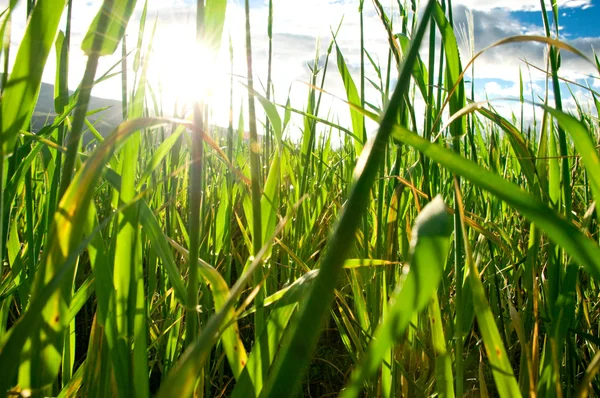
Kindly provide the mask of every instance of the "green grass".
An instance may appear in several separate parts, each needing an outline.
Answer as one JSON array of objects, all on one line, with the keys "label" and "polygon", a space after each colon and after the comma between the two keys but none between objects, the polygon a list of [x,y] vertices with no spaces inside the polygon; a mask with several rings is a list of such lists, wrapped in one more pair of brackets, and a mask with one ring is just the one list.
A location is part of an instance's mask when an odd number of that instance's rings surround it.
[{"label": "green grass", "polygon": [[[137,2],[105,0],[83,43],[88,65],[78,90],[68,95],[71,2],[27,2],[31,20],[16,55],[5,50],[0,125],[0,396],[211,396],[258,397],[303,396],[531,396],[550,397],[599,395],[599,344],[600,218],[595,208],[600,198],[600,136],[596,116],[579,105],[573,114],[563,110],[564,92],[552,103],[531,104],[521,88],[519,107],[537,106],[544,116],[534,127],[502,117],[489,103],[473,103],[462,79],[480,53],[460,54],[449,2],[428,1],[420,10],[414,2],[398,3],[403,19],[392,18],[378,0],[373,2],[390,48],[384,66],[378,64],[365,46],[362,13],[372,4],[360,2],[360,75],[352,75],[334,30],[327,50],[316,49],[308,78],[305,104],[274,97],[273,60],[278,44],[273,32],[278,4],[271,1],[265,26],[269,43],[267,71],[254,71],[248,0],[245,41],[230,40],[232,75],[229,88],[231,117],[228,128],[216,128],[210,119],[212,103],[197,102],[189,119],[165,118],[160,92],[148,75],[156,26],[146,22],[146,6],[139,27],[127,24]],[[105,138],[88,121],[91,87],[105,78],[121,79],[124,122]],[[195,39],[212,49],[221,48],[227,4],[225,0],[198,1]],[[56,62],[55,119],[34,135],[28,130],[45,63]],[[518,36],[504,39],[486,49],[529,40],[549,47],[548,82],[560,87],[560,52],[582,53],[560,40],[544,12],[546,36]],[[234,115],[233,49],[244,48],[247,72],[267,75],[265,93],[251,78],[245,81],[248,100]],[[343,83],[350,117],[346,124],[322,105],[326,78]],[[123,59],[108,71],[98,70],[99,58],[116,52],[121,44]],[[141,39],[127,51],[125,29],[137,29]],[[367,118],[379,123],[376,134],[369,139],[366,134]],[[414,110],[418,95],[428,104],[423,117]],[[93,134],[98,146],[81,147],[84,134]],[[3,35],[13,9],[9,7],[0,18]],[[381,108],[367,101],[366,90],[377,93]],[[8,76],[6,57],[14,57],[14,72]],[[62,10],[67,16],[67,30],[59,31]],[[134,79],[123,76],[132,60]],[[52,45],[58,50],[56,60],[48,58]],[[245,124],[250,126],[249,142],[244,139]],[[299,143],[290,131],[301,129]],[[423,53],[428,35],[429,55]]]}]

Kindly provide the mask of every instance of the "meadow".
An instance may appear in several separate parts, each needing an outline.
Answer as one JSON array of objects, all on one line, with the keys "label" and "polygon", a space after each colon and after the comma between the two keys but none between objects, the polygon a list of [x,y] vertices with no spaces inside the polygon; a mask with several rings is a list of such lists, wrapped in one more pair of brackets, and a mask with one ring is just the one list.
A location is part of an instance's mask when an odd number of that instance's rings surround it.
[{"label": "meadow", "polygon": [[[247,73],[242,83],[230,72],[229,126],[217,126],[211,121],[212,103],[198,99],[187,112],[166,113],[154,82],[147,78],[152,63],[153,25],[144,12],[138,27],[130,23],[136,0],[105,0],[81,45],[88,61],[77,91],[69,92],[71,0],[26,0],[29,24],[15,54],[4,39],[0,126],[0,396],[117,397],[250,397],[323,396],[364,397],[478,396],[581,397],[600,395],[600,285],[599,214],[595,207],[600,195],[598,93],[585,86],[597,109],[576,102],[576,110],[563,109],[564,83],[560,68],[565,52],[586,60],[599,72],[600,64],[559,38],[558,6],[541,5],[546,36],[510,36],[484,50],[533,41],[547,47],[546,94],[533,99],[522,87],[517,108],[536,107],[542,116],[533,126],[498,113],[491,102],[473,102],[473,84],[464,80],[480,53],[460,53],[451,0],[397,1],[395,17],[381,1],[356,2],[360,20],[360,74],[352,74],[333,32],[327,48],[318,49],[307,80],[307,97],[303,105],[273,97],[270,39],[266,87],[254,80],[249,4],[246,0],[246,40],[229,45],[245,48]],[[88,107],[93,86],[107,79],[122,80],[122,122],[109,135],[101,135],[89,118],[103,110]],[[224,24],[228,3],[224,0],[197,0],[196,40],[206,52],[203,62],[227,40]],[[54,116],[36,133],[30,127],[45,65],[55,62]],[[385,65],[379,65],[363,43],[362,18],[367,7],[377,10],[389,48]],[[343,123],[323,105],[325,76],[343,80],[350,119]],[[7,38],[16,1],[0,14],[0,33]],[[242,84],[247,95],[240,113],[234,112],[234,86]],[[120,51],[123,58],[107,71],[98,67],[100,58]],[[365,100],[366,86],[379,92],[381,106]],[[138,31],[138,43],[124,42],[126,29]],[[272,11],[263,26],[272,39]],[[377,123],[376,133],[367,135],[367,123]],[[414,105],[425,101],[424,116]]]}]

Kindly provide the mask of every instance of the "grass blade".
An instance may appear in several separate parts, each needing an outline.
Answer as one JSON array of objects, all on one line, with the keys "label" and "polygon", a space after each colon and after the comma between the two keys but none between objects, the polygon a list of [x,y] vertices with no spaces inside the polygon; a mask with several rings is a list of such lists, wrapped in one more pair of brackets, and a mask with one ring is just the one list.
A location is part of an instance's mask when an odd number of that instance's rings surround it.
[{"label": "grass blade", "polygon": [[355,171],[355,180],[349,198],[330,239],[319,273],[312,290],[292,327],[290,339],[285,343],[283,354],[270,375],[268,384],[263,395],[277,397],[296,391],[302,374],[308,363],[309,356],[313,349],[329,308],[333,299],[333,290],[341,271],[343,262],[348,255],[348,242],[352,241],[355,230],[367,204],[371,186],[378,171],[382,152],[392,132],[400,104],[409,87],[412,66],[416,60],[420,45],[435,2],[429,1],[422,15],[422,20],[407,56],[396,87],[371,148],[364,148]]},{"label": "grass blade", "polygon": [[[424,208],[415,221],[411,245],[410,270],[405,280],[400,282],[389,301],[388,312],[377,329],[367,352],[353,372],[349,384],[340,396],[347,398],[359,396],[363,384],[373,375],[384,360],[384,356],[395,343],[405,332],[413,316],[424,308],[432,296],[436,294],[437,285],[441,279],[450,245],[451,223],[442,198],[438,196]],[[391,366],[390,363],[383,366]]]}]

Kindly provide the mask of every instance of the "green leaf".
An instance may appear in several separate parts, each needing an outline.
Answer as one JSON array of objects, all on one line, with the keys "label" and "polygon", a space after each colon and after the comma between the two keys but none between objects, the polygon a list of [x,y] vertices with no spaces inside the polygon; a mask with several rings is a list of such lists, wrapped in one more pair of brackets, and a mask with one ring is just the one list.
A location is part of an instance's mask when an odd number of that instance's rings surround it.
[{"label": "green leaf", "polygon": [[186,288],[172,254],[171,249],[161,229],[160,225],[153,212],[144,201],[140,201],[140,222],[150,240],[153,247],[161,259],[169,277],[169,282],[173,287],[177,298],[184,306],[187,305],[187,293]]},{"label": "green leaf", "polygon": [[276,152],[270,166],[269,173],[264,188],[263,194],[261,197],[262,241],[265,241],[273,232],[277,223],[278,200],[279,194],[280,166],[280,155]]},{"label": "green leaf", "polygon": [[446,341],[439,303],[437,293],[434,293],[428,308],[431,331],[432,344],[435,354],[435,371],[436,389],[440,398],[454,398],[454,380],[452,368],[452,360],[450,352],[447,351]]},{"label": "green leaf", "polygon": [[18,50],[12,71],[4,89],[1,105],[0,154],[5,156],[11,154],[18,134],[28,122],[32,113],[39,91],[43,71],[50,51],[58,31],[58,27],[63,10],[65,6],[66,0],[49,0],[37,2],[32,12],[24,35]]},{"label": "green leaf", "polygon": [[[96,53],[101,56],[110,55],[115,52],[125,33],[127,25],[135,7],[136,0],[104,0],[101,8],[94,19],[82,43],[82,49],[86,55]],[[102,44],[98,47],[95,42],[96,40]],[[108,16],[108,21],[102,15]],[[107,25],[101,26],[105,23]]]},{"label": "green leaf", "polygon": [[258,99],[271,123],[277,142],[280,147],[283,145],[282,142],[283,127],[282,123],[281,118],[274,103],[256,92],[254,92],[255,99]]},{"label": "green leaf", "polygon": [[204,44],[210,48],[215,55],[220,47],[226,13],[227,1],[225,0],[206,0],[205,8],[204,25]]},{"label": "green leaf", "polygon": [[139,189],[157,169],[164,158],[166,157],[181,135],[185,130],[185,126],[181,125],[176,128],[174,132],[167,137],[160,145],[153,154],[151,159],[147,164],[143,173],[137,185],[137,189]]},{"label": "green leaf", "polygon": [[265,351],[259,346],[264,341],[268,341],[268,345],[269,361],[268,366],[270,366],[279,349],[281,340],[287,327],[291,317],[303,295],[309,291],[312,281],[319,271],[315,270],[305,274],[296,280],[293,284],[266,298],[264,304],[271,304],[275,307],[271,312],[268,318],[266,327],[263,331],[263,335],[267,336],[267,339],[258,339],[256,343],[257,349],[253,349],[248,359],[248,364],[244,369],[232,393],[232,398],[258,397],[262,390],[263,380],[257,380],[254,376],[261,367],[260,361],[262,360],[260,353]]},{"label": "green leaf", "polygon": [[[362,114],[354,108],[356,107],[360,107],[361,103],[361,98],[342,54],[336,42],[335,47],[336,47],[337,61],[339,72],[342,78],[346,92],[348,103],[355,106],[350,106],[350,113],[352,124],[352,129],[355,136],[360,137],[364,142],[364,119]],[[355,140],[355,148],[357,155],[360,154],[363,146],[359,141]]]},{"label": "green leaf", "polygon": [[[7,391],[19,363],[4,358],[18,356],[22,349],[26,351],[22,355],[29,355],[29,360],[21,363],[24,372],[21,376],[29,385],[20,384],[23,388],[30,387],[40,387],[54,381],[58,373],[62,351],[63,338],[61,333],[71,320],[68,319],[71,289],[73,281],[73,267],[67,267],[66,263],[75,261],[74,254],[79,252],[89,208],[97,181],[102,174],[103,168],[121,142],[133,132],[142,128],[168,122],[166,119],[149,118],[124,122],[101,144],[77,174],[65,193],[54,216],[46,248],[33,282],[32,297],[36,304],[31,304],[17,325],[13,326],[12,332],[0,345],[0,372],[6,376],[0,379],[0,391]],[[44,323],[44,327],[36,327],[39,321]]]},{"label": "green leaf", "polygon": [[584,165],[588,172],[588,177],[591,184],[593,196],[597,204],[600,203],[600,158],[598,154],[598,150],[592,136],[584,124],[572,116],[560,111],[544,105],[541,106],[553,116],[566,132],[570,134],[577,150],[584,161]]},{"label": "green leaf", "polygon": [[350,382],[340,397],[346,398],[359,396],[363,383],[368,381],[368,378],[375,374],[384,359],[385,354],[395,345],[397,340],[402,337],[414,315],[424,309],[436,291],[444,269],[450,245],[450,235],[452,231],[452,224],[441,196],[437,196],[425,207],[416,219],[412,234],[410,257],[410,270],[405,280],[400,282],[389,301],[388,312],[377,329],[365,355],[352,373]]},{"label": "green leaf", "polygon": [[596,279],[600,281],[600,249],[597,244],[580,233],[576,227],[539,200],[512,183],[497,175],[439,145],[433,144],[423,139],[416,134],[400,126],[396,126],[393,135],[398,140],[418,150],[447,169],[467,179],[477,186],[493,194],[522,213],[528,219],[536,224],[547,234],[549,238],[562,247],[582,266]]},{"label": "green leaf", "polygon": [[499,396],[508,398],[521,396],[520,390],[514,375],[512,367],[497,326],[495,322],[495,317],[490,307],[483,284],[480,279],[478,270],[470,259],[471,266],[468,276],[472,293],[474,310],[482,337],[485,349],[492,371]]},{"label": "green leaf", "polygon": [[[461,74],[462,69],[457,42],[453,27],[445,17],[445,13],[440,4],[436,2],[434,9],[433,16],[442,36],[442,40],[447,61],[446,68],[446,85],[454,91],[449,98],[450,112],[452,114],[456,113],[465,106],[465,101],[464,81]],[[454,123],[450,126],[450,132],[453,137],[460,137],[464,134],[465,128],[466,118],[461,117],[459,121]]]},{"label": "green leaf", "polygon": [[288,339],[284,344],[282,353],[272,369],[264,392],[265,396],[277,397],[294,393],[298,386],[327,315],[334,297],[334,289],[341,273],[344,260],[348,257],[352,243],[355,237],[355,231],[369,202],[370,191],[383,159],[383,153],[397,119],[397,112],[409,88],[412,67],[416,61],[418,53],[435,1],[430,0],[423,12],[422,19],[404,63],[397,84],[372,145],[364,148],[355,171],[355,179],[350,190],[350,195],[330,238],[321,265],[319,274],[312,289],[291,328]]}]

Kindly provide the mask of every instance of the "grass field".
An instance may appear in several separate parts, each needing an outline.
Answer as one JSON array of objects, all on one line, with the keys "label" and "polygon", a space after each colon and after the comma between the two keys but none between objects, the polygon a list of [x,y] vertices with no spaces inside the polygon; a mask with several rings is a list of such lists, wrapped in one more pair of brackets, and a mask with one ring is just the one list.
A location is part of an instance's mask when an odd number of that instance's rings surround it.
[{"label": "grass field", "polygon": [[[522,89],[517,108],[536,106],[541,117],[534,126],[500,115],[490,103],[474,103],[464,78],[477,54],[460,54],[449,0],[398,1],[393,19],[386,3],[357,1],[363,39],[363,8],[376,7],[390,47],[385,65],[379,65],[360,39],[360,74],[353,76],[335,40],[316,54],[303,105],[273,97],[271,46],[265,88],[249,78],[242,82],[248,98],[238,115],[233,87],[241,82],[232,74],[229,88],[230,126],[215,126],[210,101],[197,100],[188,111],[167,117],[154,81],[146,77],[152,64],[153,29],[144,12],[137,30],[140,41],[121,45],[136,1],[105,0],[82,44],[88,62],[78,90],[68,92],[71,4],[64,0],[27,0],[28,26],[17,53],[4,43],[0,127],[0,396],[162,397],[419,396],[583,397],[600,395],[600,255],[597,201],[600,197],[599,109],[562,110],[560,54],[571,53],[600,69],[600,64],[559,39],[556,5],[542,12],[546,36],[510,36],[495,46],[534,41],[548,48],[546,93],[532,104]],[[123,121],[109,136],[100,135],[87,118],[97,111],[88,107],[93,85],[106,79],[122,80]],[[198,0],[196,38],[206,63],[222,44],[227,0]],[[56,63],[55,118],[33,135],[29,126],[46,63]],[[332,76],[344,82],[349,118],[343,123],[322,104],[324,81]],[[232,41],[230,46],[246,50],[247,76],[253,76],[249,6],[246,0],[246,42]],[[132,69],[120,61],[109,71],[98,68],[100,58],[120,51]],[[1,16],[0,34],[8,38],[13,4]],[[367,86],[379,93],[381,108],[364,99]],[[365,126],[375,121],[379,127],[371,137]],[[261,22],[272,38],[272,18]],[[584,87],[597,106],[599,93]],[[416,111],[416,102],[425,101],[425,115]]]}]

